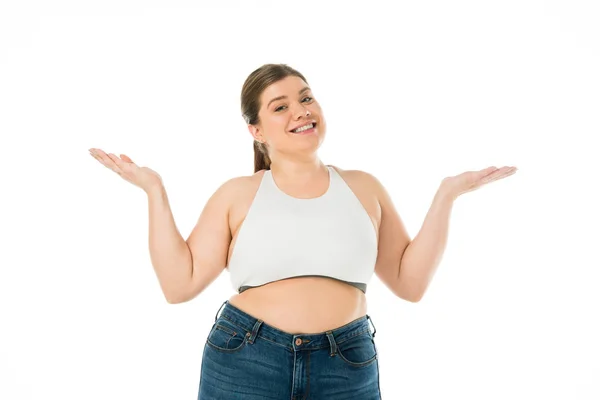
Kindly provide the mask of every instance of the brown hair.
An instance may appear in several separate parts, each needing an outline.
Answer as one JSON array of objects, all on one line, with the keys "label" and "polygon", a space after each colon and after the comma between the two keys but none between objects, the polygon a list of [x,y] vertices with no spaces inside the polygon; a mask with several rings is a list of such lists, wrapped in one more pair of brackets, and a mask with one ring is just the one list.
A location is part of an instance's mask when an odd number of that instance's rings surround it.
[{"label": "brown hair", "polygon": [[[296,76],[308,83],[306,79],[300,72],[285,64],[264,64],[249,75],[243,85],[241,96],[241,107],[242,115],[247,124],[255,125],[259,123],[260,98],[263,92],[268,86],[289,76]],[[266,145],[254,140],[254,173],[264,169],[270,169],[271,162]]]}]

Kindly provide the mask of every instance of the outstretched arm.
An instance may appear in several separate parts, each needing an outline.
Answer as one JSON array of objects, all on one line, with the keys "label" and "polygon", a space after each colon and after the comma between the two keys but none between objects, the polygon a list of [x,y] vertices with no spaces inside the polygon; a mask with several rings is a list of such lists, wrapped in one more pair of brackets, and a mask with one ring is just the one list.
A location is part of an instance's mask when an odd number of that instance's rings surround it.
[{"label": "outstretched arm", "polygon": [[494,167],[490,167],[479,171],[470,171],[444,179],[435,195],[420,231],[407,247],[401,259],[398,283],[401,292],[411,293],[411,301],[417,302],[423,297],[440,263],[447,243],[451,213],[454,202],[460,195],[475,190],[488,183],[510,176],[518,170],[514,167],[503,167],[499,169]]},{"label": "outstretched arm", "polygon": [[440,263],[447,243],[451,212],[454,202],[453,194],[442,184],[436,194],[426,216],[423,224],[419,232],[407,247],[401,259],[398,279],[399,291],[410,294],[410,301],[417,302],[422,298]]},{"label": "outstretched arm", "polygon": [[379,200],[381,211],[381,224],[379,230],[379,251],[375,270],[378,276],[397,297],[413,302],[421,301],[442,259],[447,243],[451,213],[454,202],[460,195],[477,189],[485,184],[507,177],[515,173],[517,169],[513,167],[505,167],[499,168],[491,167],[480,171],[469,171],[456,176],[445,178],[439,186],[420,230],[414,239],[410,239],[402,221],[396,210],[390,197],[381,183],[375,177],[370,176]]}]

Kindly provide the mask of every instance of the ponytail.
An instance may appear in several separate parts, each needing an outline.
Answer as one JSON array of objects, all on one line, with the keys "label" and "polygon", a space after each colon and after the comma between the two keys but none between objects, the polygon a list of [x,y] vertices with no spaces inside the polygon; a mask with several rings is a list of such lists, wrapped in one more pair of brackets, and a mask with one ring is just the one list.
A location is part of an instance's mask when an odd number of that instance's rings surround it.
[{"label": "ponytail", "polygon": [[257,142],[259,141],[253,140],[254,152],[254,171],[255,173],[263,169],[270,170],[270,166],[271,162],[270,158],[269,158],[267,150],[264,144]]}]

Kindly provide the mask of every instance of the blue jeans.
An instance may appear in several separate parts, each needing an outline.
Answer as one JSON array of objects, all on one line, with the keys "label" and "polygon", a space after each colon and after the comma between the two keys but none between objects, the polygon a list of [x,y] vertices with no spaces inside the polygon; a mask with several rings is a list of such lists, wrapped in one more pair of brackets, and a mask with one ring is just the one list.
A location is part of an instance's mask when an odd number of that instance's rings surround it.
[{"label": "blue jeans", "polygon": [[318,334],[291,334],[275,328],[235,307],[226,301],[218,311],[204,347],[201,369],[198,400],[262,400],[266,399],[287,400],[336,400],[340,399],[377,400],[381,399],[379,384],[378,355],[374,340],[375,325],[371,331],[368,321],[372,319],[366,315],[338,328]]}]

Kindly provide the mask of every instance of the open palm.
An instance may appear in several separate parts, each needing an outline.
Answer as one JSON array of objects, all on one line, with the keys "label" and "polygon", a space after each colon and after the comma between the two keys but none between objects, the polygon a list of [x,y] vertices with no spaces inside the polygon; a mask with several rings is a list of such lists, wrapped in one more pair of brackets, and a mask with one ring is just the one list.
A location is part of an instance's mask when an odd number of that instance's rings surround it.
[{"label": "open palm", "polygon": [[110,153],[105,153],[102,149],[92,148],[89,151],[91,155],[106,167],[116,173],[124,179],[132,184],[141,188],[147,192],[152,189],[161,185],[162,185],[162,179],[158,173],[147,167],[140,167],[133,162],[129,157],[123,154],[118,157],[114,154]]},{"label": "open palm", "polygon": [[489,167],[479,171],[468,171],[455,176],[448,177],[444,179],[442,184],[452,195],[455,198],[463,194],[477,189],[487,184],[507,177],[516,173],[517,169],[516,167],[505,166],[500,168],[494,167]]}]

